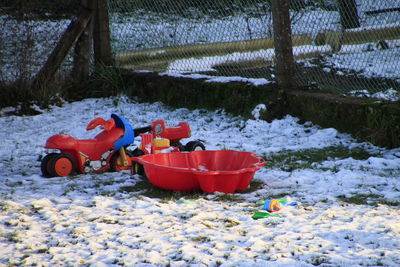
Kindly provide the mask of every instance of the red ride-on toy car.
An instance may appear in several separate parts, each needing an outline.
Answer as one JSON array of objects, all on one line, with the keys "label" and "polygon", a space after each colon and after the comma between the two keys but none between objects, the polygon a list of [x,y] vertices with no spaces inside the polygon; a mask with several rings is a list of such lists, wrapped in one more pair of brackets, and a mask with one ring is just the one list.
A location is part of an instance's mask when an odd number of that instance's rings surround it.
[{"label": "red ride-on toy car", "polygon": [[[191,141],[184,145],[181,143],[181,139],[188,138],[191,136],[191,132],[189,124],[186,122],[179,122],[175,127],[166,127],[164,120],[158,120],[153,122],[150,126],[135,129],[135,136],[139,135],[141,138],[141,142],[138,148],[135,149],[132,153],[133,157],[137,157],[148,154],[175,152],[205,150],[204,144],[199,140]],[[136,161],[132,161],[132,169],[134,174],[142,174],[144,173],[142,165]]]},{"label": "red ride-on toy car", "polygon": [[87,126],[87,130],[91,130],[99,126],[104,130],[94,137],[94,139],[84,140],[78,140],[71,136],[63,134],[54,135],[47,139],[45,148],[51,150],[57,150],[56,154],[53,152],[48,154],[41,159],[41,170],[44,177],[67,176],[75,172],[80,173],[100,172],[109,169],[116,171],[132,168],[130,156],[133,156],[127,152],[125,148],[134,142],[134,131],[128,121],[123,117],[116,114],[112,114],[110,119],[106,121],[101,118],[97,118],[91,121]]}]

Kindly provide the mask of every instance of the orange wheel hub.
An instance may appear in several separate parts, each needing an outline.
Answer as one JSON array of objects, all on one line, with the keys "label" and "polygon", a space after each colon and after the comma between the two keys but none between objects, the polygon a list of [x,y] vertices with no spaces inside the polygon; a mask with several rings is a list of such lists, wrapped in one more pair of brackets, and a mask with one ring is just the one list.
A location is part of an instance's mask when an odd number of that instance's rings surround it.
[{"label": "orange wheel hub", "polygon": [[57,175],[60,176],[67,176],[71,173],[73,169],[73,165],[71,161],[68,158],[62,157],[58,159],[57,159],[54,165],[54,169]]}]

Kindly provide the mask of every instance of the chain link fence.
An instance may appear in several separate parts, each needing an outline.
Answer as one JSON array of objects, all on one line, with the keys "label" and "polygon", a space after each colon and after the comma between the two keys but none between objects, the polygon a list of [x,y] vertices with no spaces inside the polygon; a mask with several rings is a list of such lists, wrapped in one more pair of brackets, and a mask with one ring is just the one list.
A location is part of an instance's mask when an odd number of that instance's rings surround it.
[{"label": "chain link fence", "polygon": [[[138,71],[153,71],[175,75],[201,74],[205,76],[256,78],[260,81],[274,82],[274,57],[271,7],[268,0],[134,0],[108,0],[113,54],[117,66]],[[372,96],[388,92],[398,96],[400,89],[400,0],[290,0],[290,13],[292,24],[293,50],[295,58],[297,85],[304,87],[317,87],[351,95]],[[29,82],[46,60],[70,22],[77,14],[79,1],[69,0],[52,1],[48,0],[0,0],[0,83]],[[63,75],[71,69],[72,50],[57,74]]]},{"label": "chain link fence", "polygon": [[[15,83],[22,84],[29,83],[41,68],[70,22],[77,14],[76,9],[77,5],[71,0],[62,0],[55,4],[50,1],[41,1],[37,0],[27,1],[10,1],[0,0],[0,82],[5,83]],[[72,50],[71,53],[58,75],[62,75],[71,67]]]},{"label": "chain link fence", "polygon": [[[224,0],[218,1],[204,0],[198,1],[140,0],[136,1],[120,0],[109,0],[113,49],[117,64],[122,67],[134,70],[154,71],[174,75],[202,74],[208,76],[237,76],[245,78],[258,78],[274,82],[274,55],[271,7],[269,1],[247,0]],[[336,0],[291,0],[290,5],[290,14],[292,23],[293,51],[295,59],[297,85],[304,87],[317,87],[342,93],[361,96],[376,96],[385,92],[396,96],[400,90],[400,0]]]}]

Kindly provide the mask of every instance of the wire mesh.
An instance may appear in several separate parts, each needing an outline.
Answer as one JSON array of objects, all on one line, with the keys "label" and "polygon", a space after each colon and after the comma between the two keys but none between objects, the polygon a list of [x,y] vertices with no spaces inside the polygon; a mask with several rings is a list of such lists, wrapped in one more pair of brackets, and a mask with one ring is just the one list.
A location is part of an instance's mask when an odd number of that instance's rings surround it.
[{"label": "wire mesh", "polygon": [[[135,1],[123,0],[109,0],[113,50],[117,64],[122,67],[135,70],[144,70],[175,74],[200,74],[216,76],[236,76],[248,78],[261,78],[274,81],[274,59],[272,17],[269,1],[247,0],[223,0],[219,1],[203,0],[178,1],[164,0],[139,0]],[[292,25],[292,39],[296,70],[296,81],[299,86],[314,86],[343,93],[368,96],[381,91],[392,90],[400,91],[400,0],[339,0],[335,1],[321,0],[310,1],[304,0],[290,0],[290,14]]]},{"label": "wire mesh", "polygon": [[[272,18],[270,1],[256,0],[108,0],[113,53],[118,66],[135,70],[156,71],[173,75],[200,74],[212,76],[237,76],[247,78],[259,78],[274,82],[274,59]],[[313,86],[348,94],[368,96],[385,91],[400,92],[400,0],[290,0],[290,7],[293,50],[295,58],[297,85],[308,87]],[[71,0],[50,1],[46,0],[24,0],[20,1],[0,0],[0,81],[31,80],[46,60],[70,22],[77,14],[79,1]],[[71,68],[72,50],[60,72],[67,71]]]},{"label": "wire mesh", "polygon": [[[69,3],[69,0],[63,0],[56,4],[43,1],[6,1],[0,2],[0,80],[5,83],[24,82],[29,83],[41,68],[70,22],[77,14],[75,10],[76,5]],[[62,66],[60,74],[70,69],[72,58],[72,50],[70,55]],[[64,12],[66,8],[72,12]]]}]

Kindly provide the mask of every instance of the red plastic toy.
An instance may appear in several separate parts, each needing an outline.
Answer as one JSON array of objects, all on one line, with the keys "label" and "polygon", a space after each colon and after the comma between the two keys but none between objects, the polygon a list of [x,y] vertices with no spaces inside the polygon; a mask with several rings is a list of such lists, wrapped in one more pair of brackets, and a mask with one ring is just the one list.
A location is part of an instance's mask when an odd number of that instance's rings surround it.
[{"label": "red plastic toy", "polygon": [[41,159],[41,169],[44,177],[67,176],[75,172],[81,173],[98,172],[110,169],[116,171],[130,169],[132,165],[129,152],[126,151],[125,147],[133,143],[134,139],[134,132],[128,121],[124,118],[116,114],[112,114],[110,119],[106,121],[101,118],[97,118],[91,121],[87,126],[86,130],[91,130],[99,126],[103,131],[96,135],[94,139],[84,140],[79,140],[71,136],[64,134],[54,135],[47,139],[45,146],[46,149],[57,150],[57,152],[49,153]]},{"label": "red plastic toy", "polygon": [[135,137],[138,133],[142,139],[140,147],[138,149],[142,151],[142,154],[150,154],[160,152],[160,150],[168,148],[173,147],[174,151],[186,151],[205,150],[205,146],[202,142],[198,140],[189,142],[185,145],[182,145],[181,140],[182,139],[191,137],[191,132],[189,124],[186,122],[179,122],[176,126],[172,127],[166,127],[163,120],[154,121],[150,126],[141,128],[135,129]]},{"label": "red plastic toy", "polygon": [[147,178],[154,185],[164,189],[176,191],[194,191],[201,190],[205,192],[210,193],[217,191],[225,193],[233,193],[236,191],[241,191],[247,189],[256,171],[266,163],[263,159],[250,152],[244,152],[228,150],[222,150],[220,151],[196,151],[188,153],[163,153],[146,155],[132,159],[143,164]]},{"label": "red plastic toy", "polygon": [[[205,150],[204,144],[199,140],[191,141],[184,145],[181,142],[182,139],[191,137],[191,132],[189,124],[186,122],[179,122],[175,127],[166,127],[163,120],[154,121],[150,126],[135,129],[135,136],[138,135],[141,137],[141,145],[131,153],[135,157],[163,152],[177,152],[188,151]],[[135,174],[144,174],[143,165],[137,161],[132,161],[132,172]]]},{"label": "red plastic toy", "polygon": [[[163,152],[172,152],[200,150],[204,150],[205,148],[202,142],[197,140],[189,142],[184,146],[180,143],[181,139],[190,137],[191,131],[188,122],[181,122],[177,125],[173,127],[166,127],[163,120],[155,121],[149,126],[133,129],[129,122],[123,117],[116,114],[112,114],[110,119],[106,121],[102,118],[94,118],[87,126],[86,130],[92,130],[99,126],[103,131],[96,135],[94,139],[83,140],[79,140],[69,135],[63,134],[54,135],[47,139],[45,148],[51,150],[57,150],[57,152],[49,153],[41,159],[41,169],[44,177],[67,176],[73,173],[84,173],[99,172],[107,170],[118,171],[130,169],[135,173],[143,174],[143,166],[137,162],[132,162],[132,157],[136,157],[148,154]],[[141,144],[138,148],[131,152],[125,148],[134,142],[134,138],[139,135],[143,138]]]}]

